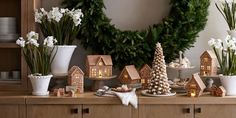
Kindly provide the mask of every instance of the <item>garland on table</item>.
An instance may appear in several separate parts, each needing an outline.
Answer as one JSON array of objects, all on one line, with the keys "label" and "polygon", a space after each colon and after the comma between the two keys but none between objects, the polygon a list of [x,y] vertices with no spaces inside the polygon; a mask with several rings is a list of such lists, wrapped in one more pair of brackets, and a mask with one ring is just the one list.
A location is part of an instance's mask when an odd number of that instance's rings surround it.
[{"label": "garland on table", "polygon": [[142,31],[124,31],[117,29],[114,25],[110,24],[110,19],[104,14],[103,8],[105,8],[103,0],[64,0],[63,3],[68,9],[78,8],[82,9],[84,15],[78,36],[82,44],[85,48],[90,47],[94,53],[104,54],[108,54],[112,56],[113,62],[115,66],[122,68],[126,65],[131,64],[135,64],[138,68],[145,63],[150,64],[153,59],[153,55],[155,50],[155,46],[156,42],[160,42],[163,48],[166,62],[170,62],[171,61],[178,56],[178,51],[185,51],[191,47],[193,47],[194,42],[195,42],[199,32],[204,29],[207,21],[208,9],[210,2],[209,0],[170,0],[171,9],[169,14],[170,15],[163,19],[162,23],[158,24],[154,24],[147,29]]}]

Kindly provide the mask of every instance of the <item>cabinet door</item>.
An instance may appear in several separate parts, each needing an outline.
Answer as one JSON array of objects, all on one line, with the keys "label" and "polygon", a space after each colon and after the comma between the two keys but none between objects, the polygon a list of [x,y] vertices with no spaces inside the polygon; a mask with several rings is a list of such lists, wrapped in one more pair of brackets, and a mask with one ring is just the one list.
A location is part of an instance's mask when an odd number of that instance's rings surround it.
[{"label": "cabinet door", "polygon": [[193,110],[193,105],[140,105],[139,108],[139,118],[193,118],[194,115]]},{"label": "cabinet door", "polygon": [[82,118],[81,107],[81,105],[27,105],[27,118]]},{"label": "cabinet door", "polygon": [[0,117],[3,118],[20,118],[20,114],[19,107],[18,105],[0,105]]},{"label": "cabinet door", "polygon": [[83,118],[131,118],[132,114],[132,108],[131,106],[115,105],[83,105]]},{"label": "cabinet door", "polygon": [[236,105],[195,105],[195,118],[236,118]]}]

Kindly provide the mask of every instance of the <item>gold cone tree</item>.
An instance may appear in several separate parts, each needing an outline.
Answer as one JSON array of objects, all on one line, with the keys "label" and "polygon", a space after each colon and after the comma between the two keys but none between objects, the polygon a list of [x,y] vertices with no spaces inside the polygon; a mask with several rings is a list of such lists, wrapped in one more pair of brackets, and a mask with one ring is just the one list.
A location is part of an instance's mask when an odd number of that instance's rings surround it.
[{"label": "gold cone tree", "polygon": [[163,50],[160,43],[157,43],[156,45],[156,49],[154,55],[154,59],[152,63],[151,80],[149,84],[148,85],[148,89],[147,93],[155,95],[166,95],[170,93],[170,89],[169,85],[168,80],[166,69],[165,61],[164,59]]}]

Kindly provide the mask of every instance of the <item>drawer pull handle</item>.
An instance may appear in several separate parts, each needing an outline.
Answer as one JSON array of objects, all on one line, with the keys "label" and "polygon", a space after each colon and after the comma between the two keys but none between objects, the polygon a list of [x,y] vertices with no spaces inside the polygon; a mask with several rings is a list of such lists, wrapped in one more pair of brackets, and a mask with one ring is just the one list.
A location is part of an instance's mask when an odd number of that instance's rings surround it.
[{"label": "drawer pull handle", "polygon": [[89,112],[89,108],[86,108],[81,111],[85,114],[88,114]]},{"label": "drawer pull handle", "polygon": [[196,113],[201,113],[202,112],[201,108],[197,108],[195,109]]},{"label": "drawer pull handle", "polygon": [[191,112],[190,108],[186,108],[182,110],[184,111],[182,112],[186,113],[190,113]]},{"label": "drawer pull handle", "polygon": [[78,108],[73,108],[75,109],[71,109],[71,113],[74,114],[78,114],[79,112]]}]

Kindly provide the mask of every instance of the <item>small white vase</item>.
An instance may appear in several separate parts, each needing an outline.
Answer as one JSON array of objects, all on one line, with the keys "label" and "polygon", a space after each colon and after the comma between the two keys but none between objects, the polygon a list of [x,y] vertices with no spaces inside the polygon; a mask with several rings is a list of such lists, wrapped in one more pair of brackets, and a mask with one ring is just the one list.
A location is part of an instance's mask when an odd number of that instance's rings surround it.
[{"label": "small white vase", "polygon": [[228,33],[231,37],[235,37],[236,39],[236,30],[229,30],[227,31]]},{"label": "small white vase", "polygon": [[226,95],[229,96],[236,96],[236,76],[219,76],[220,78],[220,82],[221,80],[222,85],[226,90]]},{"label": "small white vase", "polygon": [[32,94],[34,95],[41,96],[45,96],[49,94],[48,88],[50,80],[51,79],[53,75],[40,76],[36,76],[31,74],[32,75],[28,75],[29,79],[30,78],[33,90]]},{"label": "small white vase", "polygon": [[53,49],[52,55],[54,55],[56,53],[55,57],[51,65],[51,71],[54,76],[66,76],[68,73],[68,69],[72,55],[74,51],[77,46],[75,45],[64,45],[60,46],[55,46],[54,51]]}]

